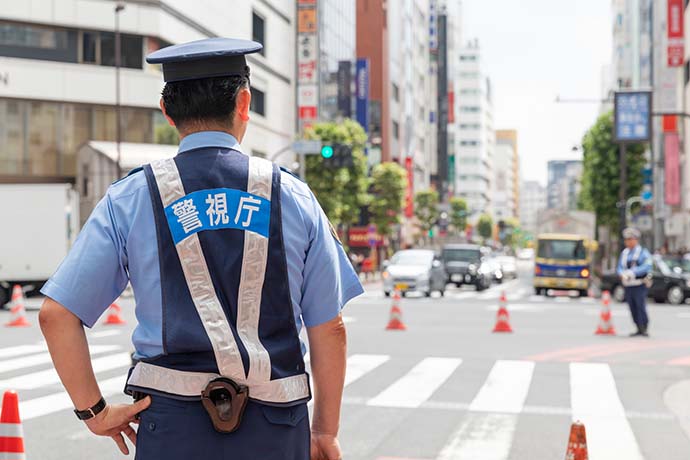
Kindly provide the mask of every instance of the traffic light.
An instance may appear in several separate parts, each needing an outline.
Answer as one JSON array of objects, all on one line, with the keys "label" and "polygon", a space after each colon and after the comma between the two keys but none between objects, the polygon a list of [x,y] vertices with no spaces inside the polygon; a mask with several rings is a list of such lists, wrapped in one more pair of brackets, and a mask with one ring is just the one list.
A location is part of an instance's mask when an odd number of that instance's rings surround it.
[{"label": "traffic light", "polygon": [[333,143],[331,144],[323,144],[321,151],[321,155],[324,161],[323,162],[324,166],[328,168],[335,169],[353,166],[352,149],[348,144]]}]

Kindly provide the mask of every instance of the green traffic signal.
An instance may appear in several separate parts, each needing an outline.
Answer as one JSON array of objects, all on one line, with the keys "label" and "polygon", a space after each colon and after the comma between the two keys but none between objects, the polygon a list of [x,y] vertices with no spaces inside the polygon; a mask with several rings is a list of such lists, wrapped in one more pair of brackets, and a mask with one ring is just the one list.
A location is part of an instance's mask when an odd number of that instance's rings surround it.
[{"label": "green traffic signal", "polygon": [[332,157],[334,153],[333,147],[330,145],[323,145],[321,149],[321,155],[324,159],[328,159]]}]

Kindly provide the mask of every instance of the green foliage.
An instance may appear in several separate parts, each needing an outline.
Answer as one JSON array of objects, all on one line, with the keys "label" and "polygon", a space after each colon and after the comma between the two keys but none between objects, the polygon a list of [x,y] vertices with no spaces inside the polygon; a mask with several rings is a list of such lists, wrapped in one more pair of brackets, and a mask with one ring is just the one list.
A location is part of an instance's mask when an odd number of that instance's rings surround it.
[{"label": "green foliage", "polygon": [[407,183],[407,174],[404,168],[393,162],[377,164],[372,171],[372,191],[374,195],[369,207],[372,222],[376,225],[379,234],[386,236],[390,236],[394,225],[400,222],[401,211]]},{"label": "green foliage", "polygon": [[449,216],[451,225],[454,227],[456,233],[460,233],[464,232],[467,224],[467,217],[468,207],[467,203],[463,198],[459,197],[453,197],[449,199],[450,211],[450,216]]},{"label": "green foliage", "polygon": [[429,232],[438,218],[439,214],[438,206],[439,202],[439,196],[438,192],[432,189],[418,191],[414,196],[415,206],[415,214],[419,222],[421,228],[425,234]]},{"label": "green foliage", "polygon": [[491,216],[487,214],[482,214],[479,218],[476,228],[479,235],[485,240],[491,238],[493,233],[493,220]]},{"label": "green foliage", "polygon": [[503,237],[500,242],[505,246],[514,247],[518,245],[520,241],[521,231],[519,225],[519,221],[514,218],[508,218],[504,220],[504,228]]},{"label": "green foliage", "polygon": [[351,145],[353,154],[353,166],[347,168],[331,169],[324,167],[324,159],[319,155],[306,155],[306,180],[328,217],[334,225],[349,225],[356,222],[359,218],[361,208],[369,202],[370,198],[367,192],[369,185],[369,180],[367,176],[367,162],[364,149],[367,138],[366,133],[357,122],[347,119],[340,123],[327,122],[315,124],[307,133],[307,139],[320,139],[326,142],[336,142]]},{"label": "green foliage", "polygon": [[154,140],[156,144],[162,144],[175,145],[179,144],[179,134],[176,128],[166,123],[164,124],[162,123],[155,126],[154,136]]},{"label": "green foliage", "polygon": [[[616,205],[619,197],[620,183],[620,172],[619,145],[613,141],[613,116],[610,112],[601,116],[585,135],[582,144],[584,151],[582,185],[580,194],[578,198],[578,208],[595,212],[598,225],[604,225],[615,231],[619,231],[619,211]],[[632,144],[627,146],[627,197],[639,195],[643,184],[643,170],[645,162],[644,154],[645,144]]]}]

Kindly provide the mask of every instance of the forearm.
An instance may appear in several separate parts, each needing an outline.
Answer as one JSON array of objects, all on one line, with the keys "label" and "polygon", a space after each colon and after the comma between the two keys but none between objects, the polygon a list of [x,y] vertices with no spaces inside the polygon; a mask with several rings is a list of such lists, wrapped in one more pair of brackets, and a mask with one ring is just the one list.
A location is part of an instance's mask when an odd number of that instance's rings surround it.
[{"label": "forearm", "polygon": [[75,407],[82,410],[92,406],[100,399],[101,395],[91,364],[88,346],[83,326],[80,320],[60,304],[49,298],[43,304],[39,317],[40,326],[47,343],[56,370]]},{"label": "forearm", "polygon": [[312,427],[312,431],[337,436],[339,425],[341,403],[345,377],[347,346],[345,326],[340,315],[333,320],[313,328],[308,328],[308,334],[310,345],[310,352],[311,366],[314,385],[314,409]]}]

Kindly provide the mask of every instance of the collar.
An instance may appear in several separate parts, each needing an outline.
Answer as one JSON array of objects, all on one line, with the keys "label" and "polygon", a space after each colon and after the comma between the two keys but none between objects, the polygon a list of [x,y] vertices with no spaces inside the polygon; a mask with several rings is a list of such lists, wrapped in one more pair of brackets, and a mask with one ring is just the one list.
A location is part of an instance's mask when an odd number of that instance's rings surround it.
[{"label": "collar", "polygon": [[218,147],[235,150],[241,152],[241,148],[239,143],[235,137],[225,132],[217,131],[200,131],[188,135],[183,138],[179,145],[178,154],[196,149],[210,147]]}]

